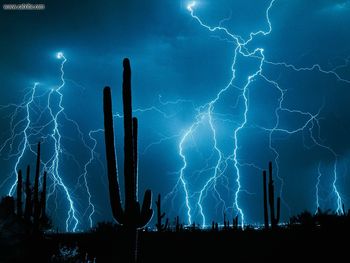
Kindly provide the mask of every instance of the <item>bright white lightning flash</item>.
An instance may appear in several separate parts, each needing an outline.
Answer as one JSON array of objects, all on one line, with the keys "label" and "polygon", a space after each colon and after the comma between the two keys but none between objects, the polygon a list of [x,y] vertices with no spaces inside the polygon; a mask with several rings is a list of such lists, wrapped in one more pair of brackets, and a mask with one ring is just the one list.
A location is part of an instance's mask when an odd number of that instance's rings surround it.
[{"label": "bright white lightning flash", "polygon": [[[283,178],[280,177],[278,164],[279,154],[273,143],[274,134],[279,133],[288,135],[302,132],[309,129],[311,140],[318,146],[330,152],[335,156],[333,190],[337,198],[337,212],[341,212],[341,196],[336,186],[337,178],[337,158],[335,152],[329,147],[324,145],[312,135],[314,127],[320,129],[318,118],[320,111],[316,113],[305,112],[301,110],[288,108],[284,105],[284,100],[286,96],[286,90],[282,89],[277,82],[268,78],[264,73],[264,65],[267,64],[277,66],[282,66],[293,70],[296,72],[318,70],[320,73],[333,75],[338,80],[349,84],[350,81],[342,78],[334,71],[330,70],[324,70],[320,65],[316,64],[310,67],[297,67],[284,62],[273,62],[266,60],[264,53],[264,49],[258,48],[249,52],[248,44],[254,40],[256,36],[268,36],[272,31],[272,25],[270,19],[270,11],[276,0],[271,0],[265,12],[267,25],[267,30],[261,30],[249,33],[249,37],[245,41],[242,37],[232,33],[220,22],[219,26],[210,26],[206,24],[196,15],[194,10],[197,5],[195,1],[188,4],[187,9],[195,20],[205,29],[212,33],[217,32],[224,33],[227,37],[229,43],[233,43],[235,50],[231,68],[232,72],[232,77],[229,81],[226,87],[220,90],[217,95],[213,100],[198,108],[198,113],[193,124],[187,130],[183,135],[179,143],[179,155],[183,161],[183,165],[179,172],[179,180],[172,191],[166,197],[166,198],[179,192],[177,188],[181,185],[185,194],[185,202],[187,210],[187,220],[188,224],[192,224],[192,213],[193,209],[190,200],[198,195],[196,206],[198,206],[200,214],[202,218],[202,225],[206,226],[206,221],[204,209],[202,202],[211,188],[221,201],[222,201],[216,187],[216,183],[219,177],[221,177],[227,166],[223,165],[231,160],[235,168],[235,173],[237,186],[234,197],[233,205],[236,209],[237,213],[240,217],[241,226],[243,227],[245,222],[244,213],[239,201],[239,194],[243,191],[241,183],[241,175],[240,167],[244,165],[239,162],[240,134],[244,132],[244,129],[248,121],[249,103],[249,88],[251,83],[259,79],[265,81],[267,85],[274,87],[280,94],[279,100],[279,105],[275,110],[276,121],[274,127],[259,127],[264,131],[268,132],[270,149],[275,155],[275,164],[277,176],[281,182],[280,195],[285,206],[290,208],[283,198],[283,189],[284,183]],[[211,132],[211,140],[213,140],[213,152],[217,152],[217,161],[213,170],[213,174],[204,185],[200,192],[190,193],[185,173],[188,166],[188,159],[184,148],[188,141],[203,122],[208,122]],[[233,132],[234,142],[232,155],[225,157],[223,153],[217,145],[216,130],[213,120],[213,109],[222,94],[232,88],[236,88],[241,91],[239,99],[243,100],[242,120]],[[242,87],[237,87],[233,84],[236,78],[236,61],[239,56],[254,58],[259,62],[259,66],[255,73],[248,76],[246,84]],[[287,112],[296,116],[306,119],[304,123],[300,126],[292,129],[282,128],[280,122],[280,113]],[[254,164],[251,164],[252,167],[258,167]],[[231,206],[224,205],[226,208]]]}]

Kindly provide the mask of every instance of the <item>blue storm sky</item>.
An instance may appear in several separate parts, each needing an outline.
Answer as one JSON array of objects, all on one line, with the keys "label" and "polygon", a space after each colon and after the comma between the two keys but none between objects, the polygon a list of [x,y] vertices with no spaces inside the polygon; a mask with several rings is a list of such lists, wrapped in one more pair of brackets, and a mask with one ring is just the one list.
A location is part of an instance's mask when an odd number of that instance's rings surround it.
[{"label": "blue storm sky", "polygon": [[[112,219],[107,189],[103,133],[93,133],[96,144],[94,159],[87,167],[86,178],[94,210],[87,200],[89,196],[84,183],[84,166],[89,160],[94,141],[89,136],[89,131],[103,128],[102,91],[106,84],[112,88],[114,111],[121,113],[122,58],[127,57],[131,60],[134,109],[144,109],[135,112],[140,124],[139,148],[139,187],[141,200],[146,187],[167,197],[163,207],[171,221],[178,214],[186,224],[188,219],[184,190],[181,183],[175,188],[184,163],[179,151],[181,140],[196,119],[200,107],[213,100],[232,78],[232,64],[236,45],[222,33],[209,32],[194,19],[187,8],[189,2],[181,0],[113,1],[78,1],[46,1],[46,9],[42,11],[0,11],[0,105],[27,102],[29,97],[24,95],[38,82],[36,104],[31,109],[31,117],[35,123],[47,102],[47,93],[61,84],[60,73],[61,60],[57,59],[56,53],[61,50],[67,59],[64,68],[66,84],[62,89],[64,113],[79,125],[86,145],[82,143],[77,127],[60,115],[59,126],[62,138],[59,173],[72,198],[79,223],[77,230],[89,229],[89,216],[92,212],[93,223]],[[307,209],[313,212],[316,208],[316,182],[320,170],[319,203],[322,209],[337,209],[337,197],[334,191],[334,167],[337,175],[336,189],[346,207],[350,206],[349,150],[350,146],[350,82],[341,80],[350,80],[350,0],[276,0],[270,10],[271,32],[268,36],[258,36],[248,45],[247,49],[263,48],[266,60],[274,63],[283,62],[302,68],[319,64],[324,71],[334,71],[328,75],[317,70],[297,71],[282,65],[263,64],[263,74],[280,85],[285,92],[283,104],[286,108],[317,114],[318,126],[309,122],[301,131],[291,134],[276,131],[271,138],[272,145],[279,155],[274,167],[278,164],[280,178],[284,180],[282,195],[282,219],[287,220],[290,216]],[[260,127],[271,129],[276,123],[275,111],[278,106],[280,93],[277,88],[258,77],[249,85],[247,123],[238,135],[237,157],[241,188],[238,197],[238,205],[244,213],[245,223],[262,223],[262,169],[266,169],[269,160],[275,161],[276,154],[269,146],[269,133]],[[236,77],[231,88],[215,103],[212,116],[216,134],[216,146],[226,161],[220,164],[220,173],[216,187],[210,186],[204,194],[201,202],[207,225],[213,220],[222,221],[224,211],[232,218],[238,212],[235,200],[237,188],[237,172],[231,157],[235,145],[234,132],[243,121],[244,105],[242,89],[248,77],[259,69],[259,60],[237,56]],[[213,134],[208,122],[208,115],[182,144],[187,163],[183,176],[187,184],[191,219],[201,224],[203,220],[198,202],[199,192],[215,172],[215,167],[220,155],[214,147]],[[268,29],[266,11],[270,1],[220,1],[198,0],[193,12],[206,24],[212,26],[221,25],[244,39],[249,38],[249,33]],[[0,163],[0,194],[6,195],[15,179],[13,171],[23,145],[23,132],[25,121],[14,127],[14,134],[18,134],[10,144],[7,140],[11,135],[11,117],[16,107],[0,107],[1,142]],[[69,206],[61,187],[57,185],[49,200],[49,213],[58,227],[64,231]],[[285,112],[280,113],[279,128],[293,130],[303,127],[307,120],[307,115]],[[46,162],[53,153],[53,143],[49,136],[53,130],[52,122],[41,133],[28,137],[31,145],[43,139],[43,158]],[[119,171],[122,176],[123,146],[122,120],[115,118]],[[23,169],[29,162],[34,168],[35,156],[27,148],[18,165]],[[14,124],[24,118],[26,112],[22,109],[14,119]],[[37,124],[46,123],[49,117],[46,110]],[[280,192],[282,181],[275,178],[277,196]],[[57,98],[53,98],[52,110],[58,112]],[[3,0],[2,4],[15,2]],[[67,230],[73,230],[71,222]]]}]

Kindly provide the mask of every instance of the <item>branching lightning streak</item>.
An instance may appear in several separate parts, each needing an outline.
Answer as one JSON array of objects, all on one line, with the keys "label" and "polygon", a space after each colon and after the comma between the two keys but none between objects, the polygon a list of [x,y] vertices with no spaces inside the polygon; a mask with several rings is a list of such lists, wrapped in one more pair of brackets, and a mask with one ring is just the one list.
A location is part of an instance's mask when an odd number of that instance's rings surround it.
[{"label": "branching lightning streak", "polygon": [[[10,104],[0,107],[2,109],[14,107],[15,109],[11,115],[11,123],[10,121],[11,132],[10,137],[0,146],[0,153],[9,148],[8,159],[12,158],[16,158],[14,169],[10,176],[6,178],[2,185],[11,177],[16,175],[19,168],[20,164],[24,159],[27,152],[36,155],[34,144],[30,142],[39,136],[42,142],[50,144],[49,140],[53,140],[53,155],[48,157],[45,161],[41,160],[44,169],[48,172],[49,178],[52,178],[52,183],[49,187],[47,198],[49,200],[56,190],[56,199],[57,197],[57,185],[61,187],[65,195],[69,205],[68,213],[66,221],[66,231],[76,231],[79,222],[75,206],[71,192],[64,182],[59,170],[60,164],[60,158],[62,154],[70,156],[78,163],[74,156],[64,149],[61,140],[62,136],[61,131],[61,121],[65,120],[74,124],[84,145],[89,149],[85,142],[81,131],[77,122],[69,119],[64,111],[63,102],[63,94],[61,91],[65,85],[64,70],[64,65],[67,60],[61,51],[55,56],[62,61],[60,65],[60,79],[61,83],[58,87],[47,90],[41,94],[37,94],[39,83],[35,83],[33,87],[25,95],[22,103],[18,105],[16,104]],[[17,176],[10,188],[9,195],[13,194],[17,181]],[[47,96],[44,107],[41,106],[41,101]],[[58,103],[54,103],[53,99],[54,95],[58,97]],[[16,119],[24,111],[24,117],[19,120]],[[18,148],[14,152],[12,147],[18,143]],[[53,129],[48,134],[47,129]],[[89,197],[89,207],[92,205]],[[87,183],[86,188],[89,195]],[[15,141],[19,138],[19,143]],[[22,130],[21,126],[25,126]]]},{"label": "branching lightning streak", "polygon": [[[14,167],[14,174],[16,175],[18,170],[18,166],[20,161],[23,157],[26,150],[29,144],[28,137],[28,130],[30,126],[31,122],[30,115],[30,106],[33,102],[36,89],[38,83],[35,83],[33,87],[29,101],[25,104],[26,112],[26,118],[25,116],[26,125],[23,131],[23,137],[22,148],[19,155]],[[11,187],[8,194],[12,196],[16,183],[17,185],[17,176],[16,179],[14,183]],[[13,134],[12,134],[12,138],[17,136]],[[5,144],[3,145],[6,145],[6,141]]]},{"label": "branching lightning streak", "polygon": [[[68,188],[64,183],[59,171],[60,163],[60,156],[63,152],[61,144],[61,140],[62,136],[59,127],[59,118],[64,109],[63,104],[62,106],[63,95],[60,90],[65,86],[64,71],[64,65],[68,59],[60,52],[56,55],[58,59],[62,59],[61,67],[60,68],[61,74],[60,78],[62,82],[60,86],[55,89],[52,89],[50,93],[48,98],[49,112],[54,123],[54,127],[52,132],[51,137],[54,141],[54,156],[51,167],[52,176],[53,176],[55,184],[57,184],[62,187],[66,195],[67,200],[69,203],[69,208],[67,217],[66,222],[66,231],[69,231],[70,224],[73,224],[72,231],[75,232],[79,221],[76,215],[76,211],[75,206]],[[59,110],[55,113],[54,113],[51,107],[51,98],[54,93],[59,96],[59,101],[58,106]]]},{"label": "branching lightning streak", "polygon": [[318,172],[317,181],[315,185],[315,191],[316,207],[315,213],[316,215],[320,207],[319,198],[319,194],[320,180],[322,175],[321,171],[320,167],[321,169],[321,163],[319,163],[318,166],[317,170]]},{"label": "branching lightning streak", "polygon": [[[220,25],[215,27],[211,27],[203,23],[201,19],[196,15],[194,13],[194,8],[196,2],[193,2],[187,7],[192,17],[203,27],[212,32],[219,31],[223,31],[227,36],[233,40],[236,46],[233,61],[231,68],[232,72],[232,77],[227,86],[219,91],[215,99],[203,106],[208,108],[207,115],[209,120],[209,124],[213,135],[214,144],[214,148],[218,154],[218,160],[215,167],[213,176],[209,179],[200,192],[199,199],[197,204],[200,208],[202,219],[202,225],[205,226],[205,218],[202,207],[202,193],[207,190],[212,181],[216,181],[222,160],[222,155],[221,151],[217,146],[215,126],[214,128],[212,121],[213,108],[215,104],[220,98],[221,94],[228,90],[232,86],[235,79],[235,70],[237,58],[239,54],[243,55],[245,57],[255,56],[258,52],[261,56],[259,70],[248,77],[247,82],[242,89],[242,96],[244,103],[243,120],[234,131],[234,148],[232,156],[237,178],[236,176],[237,189],[235,193],[235,199],[234,203],[237,211],[240,216],[242,228],[244,225],[244,214],[242,209],[239,205],[239,195],[241,188],[239,164],[237,156],[238,152],[238,136],[240,132],[245,126],[247,122],[247,116],[249,108],[248,95],[248,88],[249,86],[256,76],[260,75],[262,71],[262,65],[264,60],[263,49],[259,48],[250,53],[246,52],[246,45],[253,40],[254,36],[261,34],[266,35],[271,32],[271,24],[268,17],[268,13],[274,1],[272,1],[267,9],[266,14],[269,26],[269,30],[265,32],[266,31],[251,32],[248,40],[244,42],[241,37],[230,33],[228,29]],[[181,168],[183,178],[183,171],[186,166],[186,159],[182,156],[184,163],[182,170]],[[183,184],[187,197],[188,195],[186,185]],[[181,147],[187,136],[184,136],[181,144]],[[189,129],[187,134],[191,133],[193,129]],[[191,220],[189,216],[189,224]],[[188,214],[190,214],[189,210]],[[215,183],[214,188],[215,190]]]},{"label": "branching lightning streak", "polygon": [[[231,19],[232,14],[227,18],[220,21],[218,26],[211,26],[204,23],[202,19],[195,14],[195,8],[198,2],[191,2],[187,7],[192,18],[203,28],[212,33],[222,32],[226,37],[214,36],[220,40],[226,41],[234,46],[234,50],[231,68],[232,75],[226,86],[217,92],[212,100],[196,108],[193,101],[181,100],[163,102],[159,95],[159,102],[160,106],[175,105],[182,103],[190,103],[196,112],[193,123],[185,130],[180,133],[169,136],[163,136],[160,140],[151,143],[143,149],[144,154],[153,146],[160,144],[167,140],[179,138],[178,147],[178,154],[182,162],[182,167],[177,171],[178,179],[172,191],[166,196],[165,200],[179,192],[179,186],[183,188],[185,199],[185,205],[187,212],[187,223],[192,225],[194,212],[198,209],[204,228],[207,223],[205,208],[203,204],[210,190],[214,198],[223,206],[223,210],[234,209],[240,218],[240,223],[243,228],[246,221],[243,207],[240,202],[240,193],[250,193],[243,188],[241,167],[246,166],[262,170],[256,163],[242,163],[239,158],[240,148],[240,139],[249,121],[248,116],[250,108],[249,91],[251,84],[259,79],[274,87],[279,92],[278,105],[274,111],[276,120],[274,127],[257,127],[268,134],[270,151],[274,154],[275,167],[277,176],[280,181],[280,196],[285,206],[289,208],[288,204],[283,198],[284,179],[279,175],[279,159],[280,155],[277,148],[274,144],[274,134],[279,133],[290,135],[303,132],[307,129],[314,145],[325,150],[334,157],[332,190],[336,198],[337,214],[342,213],[342,200],[341,195],[337,188],[337,175],[338,155],[332,148],[323,144],[321,139],[314,136],[314,129],[320,130],[319,117],[321,109],[315,113],[306,112],[302,110],[287,108],[284,104],[286,92],[277,82],[267,77],[264,73],[264,65],[283,67],[294,72],[309,71],[316,71],[333,77],[339,81],[350,84],[350,80],[344,79],[336,72],[339,66],[331,70],[326,70],[318,64],[306,67],[295,66],[286,62],[272,62],[265,58],[263,47],[249,51],[248,44],[255,40],[256,36],[268,36],[272,31],[272,25],[270,19],[270,10],[277,0],[271,0],[265,11],[267,29],[250,32],[247,39],[232,33],[223,24]],[[2,184],[17,174],[21,162],[27,150],[36,155],[33,145],[30,141],[30,137],[38,135],[45,141],[53,139],[55,154],[42,163],[49,173],[53,182],[48,193],[48,199],[55,194],[57,199],[57,185],[62,188],[69,205],[66,221],[66,231],[76,231],[79,223],[77,210],[71,191],[64,182],[59,168],[62,154],[69,154],[62,145],[62,133],[60,129],[62,119],[74,124],[85,147],[89,152],[89,158],[83,167],[83,171],[78,178],[78,185],[82,177],[88,197],[88,206],[83,214],[88,214],[89,225],[93,227],[93,216],[95,212],[95,206],[92,202],[92,197],[88,183],[88,170],[96,158],[96,148],[98,143],[93,134],[104,132],[102,129],[91,130],[88,135],[92,143],[91,148],[86,142],[77,122],[67,117],[63,103],[63,95],[61,91],[65,85],[64,66],[67,60],[63,53],[59,52],[56,57],[61,60],[60,75],[61,84],[57,87],[42,95],[36,94],[39,83],[35,84],[25,96],[21,104],[11,104],[4,106],[0,106],[0,109],[14,107],[15,111],[11,116],[11,136],[0,147],[0,155],[6,147],[10,148],[9,158],[16,158],[13,172]],[[186,172],[189,166],[189,158],[186,147],[195,136],[194,134],[204,124],[208,126],[212,148],[210,158],[214,158],[214,165],[210,166],[208,161],[206,166],[195,173],[213,172],[198,192],[190,192],[190,181]],[[241,113],[241,119],[237,122],[224,115],[219,116],[214,110],[222,95],[232,87],[240,92],[237,98],[234,108],[238,107],[238,103],[243,103],[243,109]],[[232,154],[228,156],[220,148],[218,141],[218,133],[215,122],[217,119],[234,123],[236,127],[232,131],[233,141]],[[246,82],[240,87],[234,84],[236,78],[237,60],[239,56],[256,59],[259,63],[256,71],[248,76]],[[219,179],[228,180],[226,175],[229,163],[233,165],[236,188],[233,196],[232,205],[227,206],[217,187]],[[280,116],[283,111],[307,119],[300,127],[286,128],[281,127]],[[166,119],[174,117],[176,113],[168,113],[160,107],[152,106],[145,108],[134,109],[134,113],[156,112]],[[43,125],[39,122],[44,112],[34,100],[48,95],[46,110],[50,113],[50,120]],[[319,195],[319,186],[322,175],[319,162],[317,182],[315,186],[316,206],[320,208]],[[16,122],[16,118],[21,110],[25,111],[25,117]],[[10,187],[9,194],[13,195],[18,177]],[[22,138],[17,148],[13,150],[15,138]],[[48,135],[43,132],[45,128],[50,128],[53,124],[52,133]],[[40,114],[35,123],[31,116],[34,112]],[[52,104],[54,96],[59,98],[58,104]],[[122,114],[116,113],[114,118],[123,118]],[[23,126],[25,127],[20,131],[16,130]],[[195,205],[190,202],[195,199]],[[227,192],[231,190],[226,186]],[[68,80],[76,84],[73,80]],[[58,110],[54,110],[57,106]]]},{"label": "branching lightning streak", "polygon": [[91,200],[92,197],[91,194],[90,190],[88,186],[88,182],[87,178],[88,174],[88,166],[91,165],[95,158],[95,150],[97,145],[97,141],[93,136],[94,133],[103,132],[102,128],[97,130],[89,132],[89,138],[93,141],[93,145],[91,149],[90,147],[90,157],[88,161],[88,162],[85,163],[84,168],[84,173],[80,176],[83,176],[84,180],[85,187],[88,194],[88,199],[89,205],[87,208],[85,213],[84,214],[90,209],[90,212],[88,218],[89,218],[90,228],[93,226],[93,222],[92,218],[94,213],[95,213],[95,207]]},{"label": "branching lightning streak", "polygon": [[[184,99],[179,99],[171,101],[163,101],[161,95],[159,95],[158,100],[159,106],[154,105],[146,107],[133,109],[133,113],[144,114],[151,112],[154,112],[158,114],[163,118],[168,120],[176,116],[177,112],[167,113],[166,107],[170,105],[175,106],[182,104],[190,104],[192,108],[195,108],[193,101]],[[96,139],[93,136],[93,134],[102,133],[104,132],[104,129],[100,128],[99,129],[91,130],[89,132],[89,139],[93,142],[93,146],[89,148],[90,150],[90,159],[85,163],[84,168],[84,173],[79,177],[84,177],[86,188],[87,184],[86,177],[88,173],[88,166],[92,164],[94,157],[96,153],[95,150],[98,143]],[[180,134],[172,134],[174,135],[167,136],[161,135],[161,138],[159,140],[152,142],[145,146],[142,152],[143,155],[147,153],[152,146],[158,145],[166,141],[174,140],[182,135]],[[123,119],[123,114],[117,112],[113,114],[113,118],[118,119]],[[87,210],[91,207],[92,213],[89,215],[90,225],[92,221],[91,218],[94,212],[94,207],[92,203],[91,203]],[[91,198],[90,192],[87,187],[87,190],[89,194],[89,198]],[[189,203],[187,203],[188,210],[190,210]],[[104,166],[101,162],[101,166],[104,167]],[[182,151],[179,149],[180,153]],[[184,159],[186,157],[183,155]],[[185,181],[182,182],[185,183]]]},{"label": "branching lightning streak", "polygon": [[[218,157],[212,177],[210,177],[199,192],[199,197],[197,203],[202,219],[202,225],[205,226],[206,219],[203,211],[202,200],[211,186],[219,197],[220,195],[216,190],[216,181],[222,173],[221,165],[231,158],[235,167],[237,190],[236,188],[234,199],[234,206],[241,219],[241,226],[244,227],[245,218],[243,210],[239,203],[239,195],[242,191],[240,165],[238,156],[239,148],[239,136],[248,122],[249,102],[249,88],[251,83],[259,78],[263,80],[268,84],[274,87],[279,91],[280,95],[278,100],[279,104],[275,111],[276,122],[273,128],[258,127],[269,133],[269,147],[275,156],[275,164],[277,176],[281,183],[280,190],[280,196],[285,206],[290,210],[289,206],[283,198],[284,179],[280,177],[278,163],[279,155],[278,151],[273,144],[273,135],[278,132],[288,135],[295,134],[303,131],[309,128],[310,136],[314,144],[331,152],[335,158],[333,173],[334,173],[333,190],[337,198],[337,213],[341,213],[341,196],[336,186],[337,180],[337,155],[331,148],[320,143],[313,135],[313,128],[316,126],[320,129],[318,118],[320,111],[315,114],[296,109],[291,109],[284,106],[285,90],[283,90],[277,82],[270,79],[263,73],[264,65],[267,64],[277,66],[282,66],[296,72],[305,71],[317,71],[321,73],[334,76],[339,81],[350,84],[350,81],[343,78],[334,70],[324,70],[318,63],[309,67],[297,67],[291,64],[284,62],[271,62],[266,59],[262,48],[257,48],[250,52],[247,45],[255,39],[257,35],[266,36],[272,32],[272,25],[270,19],[270,11],[276,0],[271,0],[267,8],[265,13],[268,29],[249,33],[249,38],[245,40],[241,37],[230,32],[226,27],[222,26],[223,22],[221,20],[218,26],[210,26],[204,23],[194,12],[197,2],[191,2],[187,7],[190,14],[193,19],[198,22],[200,26],[212,33],[219,32],[223,33],[228,37],[223,39],[236,46],[231,68],[232,76],[227,86],[220,90],[215,98],[211,101],[199,108],[196,120],[183,135],[179,145],[179,155],[183,161],[183,165],[179,172],[179,181],[170,194],[174,193],[180,182],[181,182],[185,195],[188,219],[188,224],[192,224],[192,211],[189,198],[194,196],[196,193],[190,195],[184,172],[188,165],[186,155],[184,151],[185,144],[202,122],[208,121],[210,128],[214,144],[213,148]],[[221,94],[228,90],[231,86],[241,91],[240,99],[243,99],[244,105],[242,113],[242,120],[233,131],[234,142],[232,155],[224,158],[223,154],[217,145],[216,130],[213,124],[213,109],[216,103],[220,98]],[[259,66],[256,72],[248,76],[247,83],[241,88],[237,87],[232,83],[235,81],[236,63],[238,56],[253,58],[259,60]],[[280,112],[287,112],[307,119],[302,126],[292,129],[280,128]],[[254,163],[252,167],[257,167]]]}]

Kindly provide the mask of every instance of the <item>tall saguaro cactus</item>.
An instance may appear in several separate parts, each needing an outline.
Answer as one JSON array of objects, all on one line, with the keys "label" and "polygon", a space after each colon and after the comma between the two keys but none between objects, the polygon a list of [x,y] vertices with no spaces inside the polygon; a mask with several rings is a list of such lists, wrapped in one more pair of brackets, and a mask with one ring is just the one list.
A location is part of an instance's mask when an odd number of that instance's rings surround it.
[{"label": "tall saguaro cactus", "polygon": [[[275,213],[275,207],[274,186],[274,182],[272,178],[272,162],[269,162],[269,173],[268,194],[268,201],[270,209],[270,214],[271,226],[273,229],[276,228],[279,222],[280,218],[280,197],[277,198],[277,209]],[[264,202],[264,217],[265,229],[269,228],[268,227],[268,215],[267,200],[267,196],[266,184],[267,186],[266,179],[266,171],[263,171],[263,182]],[[275,215],[276,212],[276,217]]]},{"label": "tall saguaro cactus", "polygon": [[150,190],[146,190],[141,210],[137,195],[137,181],[138,176],[137,163],[138,163],[137,148],[138,124],[137,119],[132,117],[131,74],[130,63],[128,59],[124,59],[123,64],[124,69],[123,74],[123,100],[124,122],[124,179],[125,205],[123,210],[121,200],[118,179],[117,165],[116,161],[114,136],[113,119],[111,96],[111,92],[109,87],[105,87],[104,92],[104,121],[105,133],[106,155],[109,186],[110,202],[114,219],[128,229],[134,229],[143,228],[150,220],[153,214],[151,207],[151,200],[152,194]]},{"label": "tall saguaro cactus", "polygon": [[142,228],[151,220],[153,213],[151,206],[152,193],[150,189],[145,191],[142,208],[140,208],[137,192],[138,170],[138,154],[137,150],[138,126],[137,118],[132,117],[131,75],[130,63],[128,59],[123,59],[123,84],[122,88],[123,98],[124,126],[124,184],[125,202],[124,209],[122,206],[119,186],[114,137],[113,118],[111,91],[109,87],[105,87],[103,95],[104,119],[106,153],[110,200],[113,216],[116,221],[123,225],[129,234],[130,240],[130,250],[128,253],[130,257],[129,262],[137,262],[137,229]]}]

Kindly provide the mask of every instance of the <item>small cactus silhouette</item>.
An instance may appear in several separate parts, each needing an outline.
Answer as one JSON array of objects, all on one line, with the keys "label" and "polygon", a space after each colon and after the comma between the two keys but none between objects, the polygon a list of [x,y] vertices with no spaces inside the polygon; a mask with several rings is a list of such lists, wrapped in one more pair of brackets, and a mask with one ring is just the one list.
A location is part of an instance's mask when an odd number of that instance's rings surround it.
[{"label": "small cactus silhouette", "polygon": [[[272,162],[269,162],[269,173],[268,194],[268,201],[267,198],[267,194],[266,171],[263,171],[263,188],[264,216],[264,223],[265,229],[269,229],[268,216],[268,210],[267,203],[269,204],[270,210],[270,214],[271,226],[273,229],[276,228],[279,222],[280,218],[280,197],[277,198],[277,209],[275,213],[275,207],[274,186],[274,182],[272,178]],[[276,217],[275,215],[276,212]]]},{"label": "small cactus silhouette", "polygon": [[167,217],[165,224],[162,224],[162,220],[165,216],[165,215],[164,211],[162,214],[161,209],[161,196],[159,193],[158,196],[157,201],[155,201],[157,209],[157,220],[156,227],[159,232],[166,231],[168,226],[169,220]]}]

